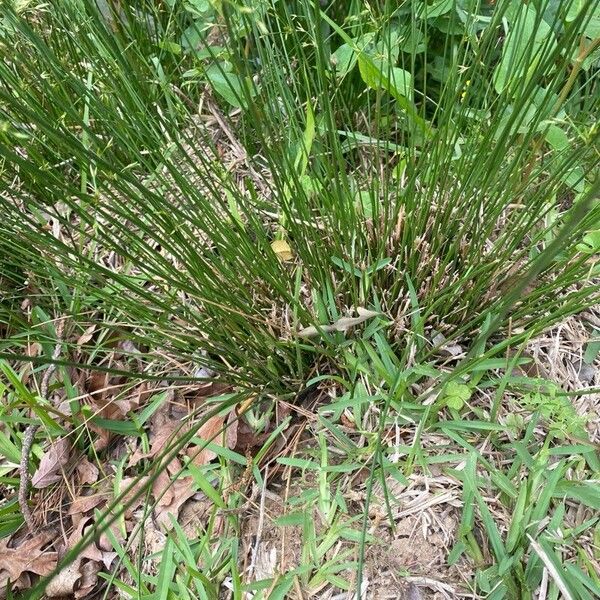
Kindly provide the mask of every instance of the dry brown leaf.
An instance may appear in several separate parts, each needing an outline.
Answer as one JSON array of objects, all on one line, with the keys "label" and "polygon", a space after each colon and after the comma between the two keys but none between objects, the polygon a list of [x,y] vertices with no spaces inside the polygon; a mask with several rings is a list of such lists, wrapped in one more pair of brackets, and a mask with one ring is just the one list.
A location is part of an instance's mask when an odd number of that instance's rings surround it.
[{"label": "dry brown leaf", "polygon": [[46,597],[50,598],[63,597],[72,595],[78,586],[76,585],[82,576],[80,569],[80,565],[81,561],[78,559],[73,563],[65,567],[50,580],[44,591]]},{"label": "dry brown leaf", "polygon": [[42,349],[42,348],[41,344],[37,343],[31,343],[31,342],[27,344],[25,352],[26,355],[32,357],[36,357],[41,353]]},{"label": "dry brown leaf", "polygon": [[[120,503],[126,506],[124,514],[125,518],[128,519],[132,517],[133,513],[145,500],[145,490],[146,490],[149,478],[146,476],[138,478],[132,477],[122,479],[120,486],[120,492],[119,499]],[[124,494],[122,493],[126,490],[133,485],[132,489]]]},{"label": "dry brown leaf", "polygon": [[[69,537],[67,545],[67,550],[73,549],[82,539],[84,534],[84,530],[88,525],[92,519],[90,516],[82,519]],[[97,547],[95,542],[92,542],[80,551],[78,555],[78,560],[86,558],[100,563],[104,559],[103,552]]]},{"label": "dry brown leaf", "polygon": [[350,429],[356,429],[356,425],[354,421],[350,419],[348,415],[344,412],[340,415],[340,421],[342,425]]},{"label": "dry brown leaf", "polygon": [[200,536],[199,532],[205,530],[208,519],[214,506],[212,500],[205,496],[197,493],[192,499],[185,503],[180,511],[178,521],[183,531],[188,539],[196,539]]},{"label": "dry brown leaf", "polygon": [[[97,545],[103,553],[111,552],[115,549],[109,537],[106,532],[105,532],[100,535]],[[117,521],[113,521],[109,527],[113,537],[120,543],[124,542],[125,537],[120,525]]]},{"label": "dry brown leaf", "polygon": [[153,494],[157,502],[155,509],[155,516],[158,525],[169,530],[172,526],[170,514],[177,520],[180,509],[185,502],[194,495],[196,491],[196,487],[191,477],[182,478],[172,481],[166,472],[162,471],[153,483]]},{"label": "dry brown leaf", "polygon": [[32,485],[40,490],[58,481],[62,478],[62,471],[69,460],[71,444],[67,438],[62,438],[51,445],[49,449],[43,455],[38,468],[35,472],[32,478]]},{"label": "dry brown leaf", "polygon": [[20,590],[29,589],[32,587],[32,577],[28,572],[24,572],[15,583],[13,587],[15,591],[16,590]]},{"label": "dry brown leaf", "polygon": [[74,515],[80,513],[86,513],[107,500],[109,496],[105,493],[97,493],[87,496],[79,496],[73,499],[69,508],[68,515]]},{"label": "dry brown leaf", "polygon": [[143,541],[146,553],[153,568],[160,569],[161,554],[164,549],[167,540],[167,536],[165,532],[156,526],[154,519],[149,519],[144,525],[144,539]]},{"label": "dry brown leaf", "polygon": [[90,462],[87,458],[84,457],[80,460],[79,460],[76,466],[76,471],[79,477],[79,483],[82,485],[95,483],[98,479],[99,475],[99,470],[97,466]]},{"label": "dry brown leaf", "polygon": [[438,332],[432,339],[433,346],[439,348],[439,351],[454,357],[459,356],[464,352],[463,348],[458,344],[448,344],[444,335]]},{"label": "dry brown leaf", "polygon": [[90,561],[83,564],[81,568],[81,576],[80,586],[74,593],[74,598],[85,598],[91,595],[91,593],[96,585],[98,580],[98,574],[101,568],[100,563]]},{"label": "dry brown leaf", "polygon": [[48,532],[41,532],[34,537],[24,542],[17,548],[8,548],[8,537],[0,541],[0,581],[2,578],[1,571],[6,571],[12,582],[15,581],[20,577],[22,573],[29,572],[42,576],[49,575],[56,566],[58,560],[58,556],[56,552],[42,549],[54,536]]},{"label": "dry brown leaf", "polygon": [[[87,402],[93,410],[94,415],[109,420],[120,420],[125,417],[130,406],[129,402],[121,400],[114,400],[120,386],[124,383],[124,379],[119,377],[111,377],[109,373],[104,373],[94,372],[88,376],[84,383],[85,388],[88,393]],[[94,449],[98,452],[102,451],[108,446],[112,434],[107,430],[100,427],[94,423],[89,423],[88,426],[98,436],[94,443]]]},{"label": "dry brown leaf", "polygon": [[109,387],[110,373],[94,372],[90,374],[85,383],[86,389],[90,395],[92,400],[95,405],[99,405],[102,409],[106,403],[105,399]]},{"label": "dry brown leaf", "polygon": [[85,329],[82,335],[78,338],[75,345],[79,348],[91,340],[97,327],[96,324],[92,324],[92,325]]},{"label": "dry brown leaf", "polygon": [[[205,441],[211,441],[215,444],[219,444],[219,438],[222,439],[222,435],[218,435],[222,432],[224,424],[224,417],[217,415],[208,419],[198,430],[196,436]],[[187,450],[187,454],[195,465],[200,466],[206,465],[214,459],[217,455],[214,451],[208,448],[199,449],[199,446],[192,446]]]},{"label": "dry brown leaf", "polygon": [[225,432],[225,447],[229,449],[235,448],[237,444],[238,431],[239,419],[233,409],[229,414],[227,422],[227,428]]},{"label": "dry brown leaf", "polygon": [[117,344],[117,348],[123,351],[124,353],[129,354],[137,355],[141,354],[139,348],[129,339],[120,340]]},{"label": "dry brown leaf", "polygon": [[[18,597],[18,595],[14,595],[15,592],[32,588],[32,578],[28,573],[24,573],[15,581],[10,580],[11,585],[10,590],[13,594],[13,597]],[[7,571],[0,571],[0,600],[3,600],[7,597],[9,577]]]},{"label": "dry brown leaf", "polygon": [[[195,405],[205,401],[207,398],[227,393],[232,390],[231,386],[220,381],[207,381],[209,382],[200,383],[189,392],[185,394],[186,399]],[[205,368],[201,368],[195,373],[195,377],[200,377],[211,376],[213,375],[203,375],[202,371]]]},{"label": "dry brown leaf", "polygon": [[[189,427],[187,423],[183,423],[181,416],[175,416],[171,414],[171,408],[170,403],[173,397],[172,390],[170,397],[153,416],[150,425],[151,434],[150,437],[150,450],[144,453],[139,447],[132,456],[129,462],[129,466],[133,466],[141,460],[145,458],[152,458],[161,454],[174,442],[188,431]],[[177,459],[173,459],[166,468],[173,474],[181,470],[181,465]]]},{"label": "dry brown leaf", "polygon": [[105,419],[115,420],[119,420],[124,418],[132,407],[132,401],[123,399],[119,401],[115,399],[118,391],[126,381],[122,376],[112,376],[108,373],[102,373],[94,372],[88,378],[86,382],[86,388],[90,396],[91,403],[96,409],[95,414]]},{"label": "dry brown leaf", "polygon": [[[142,396],[146,396],[146,392],[140,392],[136,397],[132,397],[125,399],[116,399],[117,392],[124,382],[123,378],[105,379],[105,386],[96,389],[94,384],[90,384],[91,377],[88,381],[88,389],[92,390],[89,395],[90,405],[94,410],[94,415],[109,420],[121,420],[125,419],[130,411],[138,407],[141,401]],[[112,437],[112,433],[110,431],[90,422],[87,426],[98,436],[94,443],[94,449],[99,452],[105,449],[108,445]],[[100,377],[96,383],[101,381]]]},{"label": "dry brown leaf", "polygon": [[[238,431],[238,420],[233,410],[228,417],[226,427],[225,425],[225,417],[217,415],[208,419],[199,429],[196,436],[205,442],[210,442],[215,445],[231,449],[235,447],[237,443]],[[192,446],[187,450],[187,454],[195,466],[202,466],[207,464],[213,460],[217,455],[214,451],[206,447],[201,449],[201,446]]]},{"label": "dry brown leaf", "polygon": [[150,387],[147,382],[140,382],[135,391],[135,398],[131,402],[131,406],[130,410],[134,410],[145,404],[156,391],[155,389]]},{"label": "dry brown leaf", "polygon": [[89,429],[97,435],[97,437],[94,441],[93,446],[95,452],[99,453],[107,448],[111,439],[111,432],[108,430],[100,427],[95,424],[90,422],[88,425]]},{"label": "dry brown leaf", "polygon": [[270,433],[269,431],[261,433],[257,433],[255,429],[251,427],[244,421],[238,421],[238,425],[236,446],[233,449],[239,453],[244,453],[250,449],[264,444],[269,437]]},{"label": "dry brown leaf", "polygon": [[103,550],[102,553],[102,562],[104,566],[107,570],[109,570],[114,559],[118,556],[117,552],[111,551],[107,551]]},{"label": "dry brown leaf", "polygon": [[151,439],[149,452],[143,455],[144,458],[149,458],[154,457],[162,453],[165,448],[178,436],[186,432],[180,420],[170,419],[159,424],[153,425],[153,434]]},{"label": "dry brown leaf", "polygon": [[154,498],[157,503],[157,507],[164,507],[170,505],[173,499],[173,490],[170,477],[166,471],[162,470],[153,481],[152,486],[152,491]]}]

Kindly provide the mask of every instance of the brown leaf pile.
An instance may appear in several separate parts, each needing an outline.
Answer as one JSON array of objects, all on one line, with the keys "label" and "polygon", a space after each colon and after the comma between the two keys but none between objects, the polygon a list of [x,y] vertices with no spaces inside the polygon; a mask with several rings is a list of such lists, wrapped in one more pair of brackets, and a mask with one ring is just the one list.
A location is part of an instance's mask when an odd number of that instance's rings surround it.
[{"label": "brown leaf pile", "polygon": [[[154,507],[143,524],[146,534],[149,530],[164,531],[170,529],[186,503],[193,498],[206,503],[206,498],[197,492],[197,486],[191,476],[180,477],[186,461],[202,467],[216,458],[215,445],[232,449],[236,446],[238,421],[234,410],[229,415],[211,417],[195,433],[194,442],[183,444],[178,454],[166,463],[161,457],[191,429],[189,416],[194,407],[176,401],[171,391],[146,424],[149,445],[146,451],[142,449],[141,440],[116,436],[89,422],[88,427],[97,434],[94,446],[97,455],[106,459],[95,464],[79,454],[68,436],[52,441],[45,449],[32,478],[31,501],[42,504],[62,487],[60,506],[42,511],[47,523],[61,521],[60,528],[28,535],[18,532],[8,539],[0,540],[0,598],[6,597],[8,581],[12,591],[24,590],[32,586],[38,578],[51,575],[65,555],[81,541],[86,532],[97,523],[97,515],[106,511],[118,496],[123,515],[116,509],[108,515],[115,518],[109,531],[123,545],[147,515],[144,508],[150,505]],[[50,581],[45,593],[48,598],[60,597],[85,598],[98,586],[100,571],[109,569],[116,555],[108,534],[104,533],[80,552],[75,561],[62,569]],[[121,380],[101,374],[91,376],[84,381],[88,395],[84,402],[93,409],[95,415],[112,420],[123,420],[151,394],[146,387],[132,396],[116,400],[115,390],[121,386]],[[111,460],[124,457],[128,451],[130,456],[124,467],[124,476],[116,490],[111,475],[114,470]],[[142,460],[149,466],[160,466],[160,471],[137,477]],[[214,389],[212,384],[204,387],[193,399],[204,401],[206,392]],[[204,442],[212,442],[213,448],[203,448]]]},{"label": "brown leaf pile", "polygon": [[[55,570],[63,556],[74,547],[82,538],[85,528],[90,521],[89,517],[82,520],[79,525],[65,541],[55,531],[47,530],[39,533],[28,539],[9,539],[0,540],[0,598],[6,597],[8,590],[8,581],[12,592],[27,589],[34,583],[33,576],[48,576]],[[60,597],[85,598],[91,593],[98,583],[98,574],[103,567],[108,569],[116,556],[114,551],[101,551],[94,543],[82,550],[75,561],[58,572],[50,581],[44,594],[48,598]]]},{"label": "brown leaf pile", "polygon": [[6,585],[9,579],[14,585],[14,590],[29,587],[30,581],[30,574],[35,574],[43,576],[50,574],[57,564],[58,556],[56,552],[48,549],[49,543],[53,536],[47,532],[43,532],[24,542],[17,547],[10,547],[8,539],[0,540],[0,589],[6,590]]},{"label": "brown leaf pile", "polygon": [[45,488],[56,482],[60,481],[63,476],[62,471],[69,461],[70,449],[71,444],[68,438],[63,438],[51,444],[49,450],[44,453],[39,465],[32,478],[32,485],[39,489]]}]

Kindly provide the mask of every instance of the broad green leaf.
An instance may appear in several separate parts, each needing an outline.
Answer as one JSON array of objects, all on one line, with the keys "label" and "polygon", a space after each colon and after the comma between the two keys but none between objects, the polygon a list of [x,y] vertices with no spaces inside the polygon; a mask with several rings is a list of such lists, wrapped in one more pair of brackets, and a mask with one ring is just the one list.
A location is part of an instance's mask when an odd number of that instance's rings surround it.
[{"label": "broad green leaf", "polygon": [[588,232],[583,238],[582,243],[577,244],[576,248],[581,252],[588,254],[594,254],[600,251],[600,229]]},{"label": "broad green leaf", "polygon": [[416,13],[419,18],[424,18],[431,19],[447,13],[452,10],[455,5],[455,0],[434,0],[433,2],[429,2],[426,0],[421,0],[416,7]]},{"label": "broad green leaf", "polygon": [[507,558],[506,549],[503,543],[501,534],[495,521],[483,497],[477,488],[475,490],[475,498],[480,511],[482,521],[492,550],[498,562],[501,562]]},{"label": "broad green leaf", "polygon": [[393,27],[388,31],[381,34],[380,39],[375,45],[372,54],[375,60],[380,60],[385,63],[392,65],[396,65],[398,61],[400,52],[400,42],[401,33],[397,28]]},{"label": "broad green leaf", "polygon": [[357,61],[357,55],[353,48],[344,42],[331,56],[330,60],[335,69],[336,76],[341,79],[347,75],[355,66]]},{"label": "broad green leaf", "polygon": [[402,95],[408,98],[412,98],[412,75],[407,71],[397,67],[393,67],[392,72],[391,83],[394,87],[397,93]]},{"label": "broad green leaf", "polygon": [[[373,264],[366,270],[367,274],[371,274],[376,272],[382,269],[388,265],[392,262],[392,258],[388,257],[377,260],[374,264]],[[389,366],[388,369],[389,371]]]},{"label": "broad green leaf", "polygon": [[365,218],[370,219],[373,217],[373,213],[374,209],[373,204],[373,198],[371,192],[367,191],[359,191],[356,195],[356,203],[357,207],[364,216]]},{"label": "broad green leaf", "polygon": [[274,522],[277,525],[281,527],[290,526],[297,526],[302,525],[304,521],[307,517],[304,511],[294,511],[277,518]]},{"label": "broad green leaf", "polygon": [[465,27],[463,23],[455,12],[451,12],[433,19],[431,23],[435,28],[444,33],[451,35],[463,35],[465,32]]},{"label": "broad green leaf", "polygon": [[446,403],[449,408],[456,410],[460,410],[464,405],[464,400],[461,398],[457,396],[450,396],[446,398]]},{"label": "broad green leaf", "polygon": [[512,517],[506,540],[506,548],[509,553],[513,551],[522,537],[524,530],[524,526],[528,524],[523,522],[524,516],[526,512],[526,503],[528,495],[528,488],[527,481],[523,481],[520,485],[518,496],[512,512]]},{"label": "broad green leaf", "polygon": [[189,461],[187,467],[194,481],[199,488],[215,506],[222,508],[226,508],[226,505],[221,495],[217,489],[215,489],[208,479],[203,469],[190,462]]},{"label": "broad green leaf", "polygon": [[[595,6],[590,18],[585,22],[581,32],[587,37],[591,39],[596,39],[600,37],[600,3],[595,2]],[[583,8],[589,10],[590,3],[589,0],[571,0],[565,19],[567,22],[571,22],[575,20]]]},{"label": "broad green leaf", "polygon": [[376,61],[361,55],[358,59],[359,69],[363,80],[367,86],[373,89],[383,89],[390,93],[395,99],[402,98],[410,98],[412,93],[411,82],[412,84],[412,78],[410,73],[400,68],[395,67],[389,68],[387,64],[383,61]]},{"label": "broad green leaf", "polygon": [[186,0],[185,4],[185,8],[191,11],[198,13],[205,13],[211,9],[211,3],[207,0]]},{"label": "broad green leaf", "polygon": [[558,482],[554,495],[557,497],[566,497],[574,499],[591,508],[596,510],[600,510],[600,485],[593,481],[583,481],[579,482],[565,480]]},{"label": "broad green leaf", "polygon": [[552,148],[556,150],[563,150],[569,147],[569,139],[566,133],[562,129],[555,125],[551,125],[548,129],[545,138]]},{"label": "broad green leaf", "polygon": [[[566,563],[565,567],[569,574],[573,576],[571,582],[578,580],[595,595],[593,596],[588,595],[587,597],[592,597],[600,598],[600,585],[597,574],[594,579],[593,579],[587,575],[577,566],[571,563]],[[588,563],[592,573],[594,573],[594,566]],[[580,593],[583,598],[584,589]]]},{"label": "broad green leaf", "polygon": [[268,597],[268,600],[283,600],[289,595],[287,595],[292,586],[294,582],[294,578],[288,574],[280,579],[275,587]]},{"label": "broad green leaf", "polygon": [[585,172],[583,168],[579,166],[575,166],[562,176],[561,179],[566,185],[572,189],[577,192],[583,192],[585,185]]},{"label": "broad green leaf", "polygon": [[175,563],[173,555],[173,542],[172,538],[167,538],[166,543],[162,551],[159,571],[156,582],[156,588],[154,596],[157,600],[167,600],[170,592],[170,585],[174,575],[177,566]]},{"label": "broad green leaf", "polygon": [[122,421],[100,418],[102,417],[92,417],[91,421],[97,426],[108,431],[127,436],[136,436],[140,434],[139,430],[134,423],[127,421]]},{"label": "broad green leaf", "polygon": [[[559,152],[566,151],[571,145],[569,138],[565,131],[555,125],[551,125],[546,132],[545,138],[552,148]],[[574,166],[566,173],[561,177],[564,183],[578,192],[583,191],[585,173],[581,166]]]},{"label": "broad green leaf", "polygon": [[319,180],[306,174],[299,176],[300,183],[304,191],[307,195],[307,197],[315,197],[317,193],[322,192],[322,186]]},{"label": "broad green leaf", "polygon": [[338,257],[331,257],[332,263],[347,272],[356,276],[360,278],[362,275],[362,271],[354,266],[350,263]]},{"label": "broad green leaf", "polygon": [[581,598],[580,594],[575,594],[572,585],[575,580],[567,577],[563,563],[560,556],[556,554],[548,539],[539,538],[537,541],[530,537],[531,546],[544,564],[546,568],[553,573],[552,578],[562,592],[562,598]]},{"label": "broad green leaf", "polygon": [[418,29],[414,29],[409,24],[399,32],[398,43],[399,48],[404,52],[411,54],[415,54],[423,52],[426,50],[426,42],[424,34]]},{"label": "broad green leaf", "polygon": [[197,49],[203,42],[205,35],[205,33],[198,23],[194,23],[185,30],[181,36],[180,40],[180,44],[184,49],[188,50],[193,49]]},{"label": "broad green leaf", "polygon": [[548,38],[555,36],[550,27],[546,22],[539,18],[535,9],[532,4],[523,4],[515,13],[515,17],[509,20],[510,29],[503,48],[502,58],[494,73],[494,85],[497,92],[501,93],[516,80],[531,76],[539,64],[541,56],[541,51],[545,46],[545,52],[550,51],[556,43],[554,39],[548,48]]},{"label": "broad green leaf", "polygon": [[292,457],[282,457],[277,459],[277,463],[287,466],[295,467],[303,469],[307,469],[320,470],[320,465],[312,460],[296,458]]},{"label": "broad green leaf", "polygon": [[[363,69],[372,75],[372,70],[376,71],[373,77],[377,80],[381,79],[385,89],[392,93],[400,106],[407,114],[411,121],[415,123],[424,134],[429,135],[433,132],[429,123],[419,115],[415,106],[392,85],[391,85],[388,76],[382,76],[380,77],[376,74],[381,71],[376,67],[373,60],[363,50],[362,42],[353,40],[344,30],[323,11],[320,11],[322,19],[329,24],[336,33],[348,44],[355,47],[355,51],[360,52],[359,61],[363,63]],[[368,36],[362,36],[361,40],[366,37]]]},{"label": "broad green leaf", "polygon": [[[7,434],[2,430],[0,430],[0,454],[4,457],[5,461],[9,461],[17,465],[20,463],[21,457],[20,450],[15,445]],[[5,466],[3,464],[1,475],[5,474],[4,470]],[[11,466],[7,467],[7,471],[13,470]]]},{"label": "broad green leaf", "polygon": [[[230,104],[237,108],[246,108],[246,99],[244,93],[243,80],[237,75],[233,73],[224,71],[222,68],[216,65],[212,65],[205,72],[207,78],[216,93],[218,94]],[[255,95],[252,85],[248,82],[247,87],[251,95]]]},{"label": "broad green leaf", "polygon": [[[548,128],[548,119],[554,116],[558,119],[565,117],[565,113],[563,109],[559,110],[556,115],[552,115],[552,109],[558,101],[558,96],[551,89],[540,86],[531,94],[525,107],[517,108],[516,110],[522,113],[515,123],[510,122],[514,112],[515,108],[512,104],[508,104],[501,112],[500,124],[495,131],[495,137],[501,137],[505,132],[508,127],[512,134],[517,133],[528,133],[537,120],[537,130],[545,134]],[[550,134],[551,140],[557,143],[564,143],[564,136],[559,137],[561,134],[553,130]]]},{"label": "broad green leaf", "polygon": [[159,47],[164,50],[173,54],[178,55],[182,53],[182,47],[178,44],[174,42],[168,40],[164,40],[159,43]]}]

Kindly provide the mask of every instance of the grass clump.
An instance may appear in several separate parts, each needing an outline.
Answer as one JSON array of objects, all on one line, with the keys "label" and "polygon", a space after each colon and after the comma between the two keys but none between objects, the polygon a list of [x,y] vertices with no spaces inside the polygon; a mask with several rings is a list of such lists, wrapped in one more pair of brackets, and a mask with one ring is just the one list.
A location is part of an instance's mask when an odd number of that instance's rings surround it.
[{"label": "grass clump", "polygon": [[[264,585],[264,597],[284,597],[295,584],[314,591],[327,584],[349,590],[363,582],[370,499],[377,481],[385,491],[390,476],[407,487],[415,469],[443,463],[462,488],[464,508],[450,562],[466,555],[477,566],[474,588],[490,597],[530,597],[557,559],[550,533],[535,529],[556,496],[567,494],[567,458],[556,464],[537,514],[524,507],[544,495],[539,485],[557,439],[553,428],[545,441],[534,440],[532,425],[523,433],[518,466],[508,473],[484,455],[474,435],[488,436],[500,453],[510,451],[503,434],[504,392],[519,388],[513,370],[530,360],[519,355],[524,342],[598,302],[598,125],[599,8],[595,2],[435,1],[318,3],[305,0],[258,0],[241,4],[208,1],[123,4],[66,0],[48,5],[5,3],[0,29],[0,178],[4,187],[0,200],[0,281],[4,287],[0,357],[14,365],[59,363],[69,405],[68,428],[88,426],[73,369],[85,368],[144,382],[167,380],[180,385],[217,376],[235,391],[255,399],[237,415],[254,432],[273,442],[273,415],[282,400],[298,404],[302,394],[326,394],[314,431],[319,459],[283,457],[277,467],[317,470],[321,531],[306,519],[282,517],[284,525],[302,528],[305,571]],[[206,537],[203,562],[229,566],[197,581],[199,597],[214,597],[228,570],[238,594],[242,582],[227,538],[209,558]],[[26,405],[60,438],[66,431],[46,401],[26,394],[6,406],[18,426],[27,425]],[[328,453],[333,445],[342,472],[369,472],[361,521],[342,499],[352,483],[333,470]],[[159,581],[172,581],[175,561],[197,555],[178,529],[164,552]],[[588,568],[571,565],[556,587],[582,599],[597,585]],[[528,391],[520,398],[527,412],[563,423],[567,406]],[[501,510],[519,506],[519,517],[499,532],[479,479],[500,496]],[[597,470],[582,424],[567,433],[576,440],[585,481]],[[216,478],[234,479],[227,465],[219,476],[195,472],[195,482],[209,496]],[[239,509],[243,498],[216,486],[219,510]],[[484,553],[474,533],[475,504],[492,551]],[[390,428],[412,428],[412,444],[389,443]],[[260,459],[246,465],[265,497]],[[141,435],[151,410],[134,431],[108,422],[123,435]],[[447,436],[448,452],[427,449],[437,435]],[[328,555],[338,537],[358,546]],[[533,551],[540,561],[524,570],[522,558]],[[91,432],[80,448],[87,453],[97,440]],[[11,371],[15,395],[25,374]],[[127,555],[116,538],[112,543],[123,562]],[[65,334],[57,335],[56,319],[66,320]],[[487,404],[480,397],[485,389],[497,390]],[[226,463],[235,453],[235,444],[219,457]],[[131,385],[116,399],[129,402]],[[11,436],[20,448],[21,430]]]},{"label": "grass clump", "polygon": [[[4,237],[18,263],[45,270],[52,263],[82,290],[94,289],[103,313],[115,309],[110,299],[118,296],[119,314],[139,338],[186,356],[203,349],[211,366],[236,365],[265,384],[276,373],[301,380],[307,365],[300,364],[293,333],[305,326],[335,322],[352,307],[376,308],[403,326],[404,316],[418,307],[424,325],[442,330],[446,336],[469,335],[500,310],[508,292],[556,237],[586,192],[585,165],[595,161],[596,126],[584,118],[596,84],[579,61],[595,44],[585,36],[588,15],[557,10],[549,23],[533,8],[518,10],[508,2],[487,13],[443,12],[448,20],[467,19],[445,36],[444,50],[403,42],[409,34],[398,24],[410,15],[414,37],[440,38],[439,8],[432,19],[410,7],[372,7],[370,18],[356,9],[334,19],[313,5],[301,3],[262,5],[241,12],[226,4],[211,18],[226,47],[202,46],[204,14],[176,4],[170,17],[144,13],[152,28],[135,12],[104,17],[94,6],[76,3],[39,14],[40,24],[6,16],[5,45],[19,38],[21,51],[4,69],[5,180],[18,173],[17,190],[4,202],[13,238]],[[569,289],[590,273],[589,253],[580,251],[586,232],[597,226],[597,207],[586,207],[582,222],[565,230],[561,254],[550,255],[510,316],[514,326],[543,327],[593,301],[597,288]],[[198,128],[182,125],[195,102],[200,78],[213,88],[218,101],[241,106],[238,148],[252,176],[239,183],[220,165],[214,146]],[[100,252],[115,252],[131,275],[102,266],[88,251],[92,245]],[[279,261],[270,244],[285,239],[295,260]],[[52,218],[58,227],[73,229],[68,240],[40,230]],[[82,23],[82,32],[66,28],[73,18]],[[497,36],[513,22],[503,47]],[[538,33],[521,41],[519,27]],[[174,24],[182,22],[192,24],[179,34]],[[37,82],[27,72],[45,74]]]}]

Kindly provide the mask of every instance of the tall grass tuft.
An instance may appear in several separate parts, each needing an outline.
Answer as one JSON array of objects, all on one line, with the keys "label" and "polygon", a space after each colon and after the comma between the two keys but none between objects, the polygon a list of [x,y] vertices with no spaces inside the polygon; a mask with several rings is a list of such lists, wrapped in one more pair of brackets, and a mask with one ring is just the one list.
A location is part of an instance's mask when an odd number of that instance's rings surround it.
[{"label": "tall grass tuft", "polygon": [[[116,331],[157,359],[164,354],[221,371],[240,386],[280,392],[298,387],[318,358],[331,359],[343,334],[326,327],[362,308],[382,313],[392,347],[401,354],[411,342],[424,357],[437,331],[469,343],[493,324],[502,336],[528,337],[599,300],[597,256],[593,233],[600,227],[600,206],[594,201],[598,145],[597,8],[594,2],[438,1],[316,3],[308,0],[256,0],[243,3],[213,2],[116,3],[64,0],[38,6],[20,3],[18,10],[2,7],[0,82],[1,275],[20,294],[25,284],[34,303]],[[24,355],[19,339],[5,343],[4,355]],[[237,163],[223,158],[223,145],[234,149]],[[312,325],[317,335],[298,336]]]}]

